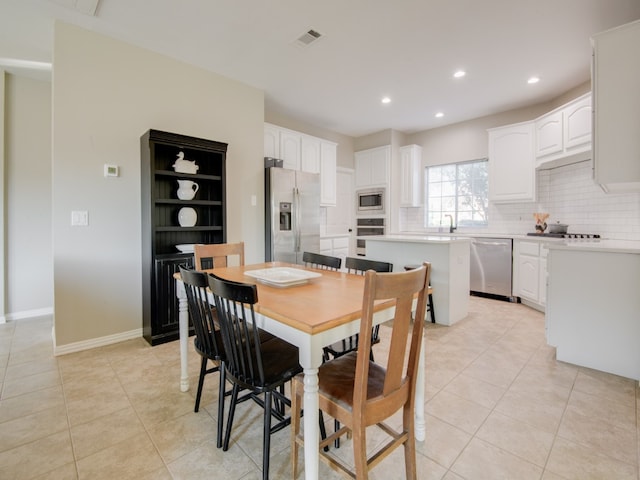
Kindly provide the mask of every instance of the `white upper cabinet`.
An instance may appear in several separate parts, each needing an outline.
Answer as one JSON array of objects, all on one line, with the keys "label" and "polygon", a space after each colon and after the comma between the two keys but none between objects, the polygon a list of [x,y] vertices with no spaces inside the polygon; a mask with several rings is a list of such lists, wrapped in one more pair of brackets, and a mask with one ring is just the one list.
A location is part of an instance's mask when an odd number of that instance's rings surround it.
[{"label": "white upper cabinet", "polygon": [[561,152],[563,148],[563,116],[561,111],[556,111],[540,117],[535,123],[536,135],[536,157],[540,157],[556,153]]},{"label": "white upper cabinet", "polygon": [[591,151],[592,129],[592,111],[591,94],[589,93],[567,104],[563,109],[564,123],[565,126],[563,139],[565,151],[569,154],[579,148]]},{"label": "white upper cabinet", "polygon": [[357,188],[375,186],[388,186],[390,177],[389,170],[390,166],[391,150],[391,146],[384,146],[357,152],[355,154],[355,165],[356,175],[355,182]]},{"label": "white upper cabinet", "polygon": [[264,156],[274,158],[280,158],[280,129],[274,125],[266,124],[264,126]]},{"label": "white upper cabinet", "polygon": [[422,147],[415,145],[409,145],[400,148],[400,207],[416,207],[422,204],[421,188],[422,151]]},{"label": "white upper cabinet", "polygon": [[640,84],[640,54],[636,51],[640,41],[640,21],[636,21],[593,36],[594,52],[592,74],[592,88],[594,103],[594,179],[607,192],[640,192],[640,94],[638,93]]},{"label": "white upper cabinet", "polygon": [[337,202],[337,144],[326,141],[321,141],[320,146],[320,164],[321,186],[321,197],[320,201],[322,206],[336,206]]},{"label": "white upper cabinet", "polygon": [[534,122],[525,122],[489,130],[489,200],[495,203],[514,203],[535,201],[536,185],[534,150]]},{"label": "white upper cabinet", "polygon": [[336,206],[336,178],[337,156],[337,144],[326,140],[270,124],[265,123],[264,128],[264,157],[271,157],[283,160],[283,167],[288,169],[299,170],[311,173],[319,173],[321,181],[321,197],[320,202],[321,206]]},{"label": "white upper cabinet", "polygon": [[535,154],[537,161],[536,167],[551,167],[574,161],[587,160],[591,155],[591,118],[592,114],[591,105],[591,94],[588,93],[538,118],[535,122]]},{"label": "white upper cabinet", "polygon": [[319,138],[303,135],[301,139],[301,146],[302,150],[301,161],[301,170],[310,173],[320,173],[321,142]]},{"label": "white upper cabinet", "polygon": [[301,146],[302,134],[290,131],[280,131],[280,154],[279,158],[283,160],[283,167],[288,169],[299,170],[301,169]]}]

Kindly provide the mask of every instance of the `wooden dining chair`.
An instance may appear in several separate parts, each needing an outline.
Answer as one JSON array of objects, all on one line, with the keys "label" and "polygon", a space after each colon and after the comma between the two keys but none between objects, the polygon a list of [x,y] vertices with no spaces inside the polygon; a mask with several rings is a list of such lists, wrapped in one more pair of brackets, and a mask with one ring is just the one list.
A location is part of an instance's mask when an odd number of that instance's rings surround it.
[{"label": "wooden dining chair", "polygon": [[[251,393],[251,398],[263,407],[263,480],[268,480],[269,472],[270,436],[290,424],[291,418],[285,415],[285,405],[291,406],[291,402],[285,395],[284,387],[294,376],[302,371],[299,361],[298,348],[279,338],[275,337],[265,342],[261,340],[256,323],[254,307],[258,300],[257,287],[252,284],[246,284],[225,280],[210,273],[209,284],[218,314],[227,359],[224,364],[227,378],[233,385],[223,445],[224,452],[228,449],[234,414],[236,405],[239,401],[238,394],[244,388]],[[272,417],[278,421],[272,426]]]},{"label": "wooden dining chair", "polygon": [[[339,430],[316,445],[306,445],[306,448],[319,448],[319,456],[334,468],[360,480],[366,480],[370,469],[379,463],[400,445],[404,446],[406,479],[416,480],[416,463],[414,421],[414,410],[416,383],[424,322],[412,320],[412,304],[417,293],[416,318],[423,318],[426,310],[426,299],[431,267],[426,263],[421,267],[411,271],[392,273],[366,272],[360,327],[359,350],[325,362],[319,369],[319,408],[343,424]],[[370,361],[369,354],[375,301],[395,299],[395,309],[388,357],[384,365]],[[291,457],[293,477],[297,475],[298,447],[304,444],[304,438],[300,434],[300,415],[304,393],[304,378],[300,375],[294,378],[292,385],[292,429],[291,433],[292,453]],[[322,448],[347,432],[353,432],[354,472],[346,462]],[[366,428],[375,424],[392,438],[367,458]],[[402,408],[402,426],[399,432],[383,422]]]},{"label": "wooden dining chair", "polygon": [[233,256],[237,258],[238,265],[244,266],[244,242],[238,242],[236,243],[200,244],[194,245],[194,262],[196,270],[201,270],[226,267],[228,266],[228,257]]},{"label": "wooden dining chair", "polygon": [[309,252],[303,252],[303,261],[306,267],[333,270],[338,271],[341,267],[342,259],[338,257]]},{"label": "wooden dining chair", "polygon": [[[218,449],[222,446],[223,421],[224,417],[225,373],[223,363],[225,359],[225,353],[216,313],[212,309],[207,296],[208,279],[206,273],[192,270],[180,266],[179,270],[186,294],[190,318],[195,330],[194,347],[196,351],[202,358],[194,410],[198,413],[205,376],[212,373],[219,372],[217,444]],[[213,362],[213,367],[207,368],[209,362]]]},{"label": "wooden dining chair", "polygon": [[[363,258],[347,257],[345,260],[345,267],[348,273],[363,275],[368,270],[373,270],[377,272],[393,272],[393,263],[371,260]],[[328,346],[324,347],[323,352],[324,361],[341,356],[358,349],[358,341],[359,335],[355,334],[347,338]],[[372,339],[372,345],[379,343],[379,325],[373,326]],[[373,352],[371,349],[370,357],[373,361]]]}]

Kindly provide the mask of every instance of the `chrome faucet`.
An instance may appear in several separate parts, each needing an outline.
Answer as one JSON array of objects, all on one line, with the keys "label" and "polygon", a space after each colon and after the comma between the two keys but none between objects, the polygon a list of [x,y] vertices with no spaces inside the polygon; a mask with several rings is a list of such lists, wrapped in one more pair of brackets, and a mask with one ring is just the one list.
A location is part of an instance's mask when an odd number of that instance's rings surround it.
[{"label": "chrome faucet", "polygon": [[450,221],[449,233],[454,233],[457,227],[454,227],[453,224],[453,219],[452,215],[447,214],[443,216],[450,218],[449,219]]}]

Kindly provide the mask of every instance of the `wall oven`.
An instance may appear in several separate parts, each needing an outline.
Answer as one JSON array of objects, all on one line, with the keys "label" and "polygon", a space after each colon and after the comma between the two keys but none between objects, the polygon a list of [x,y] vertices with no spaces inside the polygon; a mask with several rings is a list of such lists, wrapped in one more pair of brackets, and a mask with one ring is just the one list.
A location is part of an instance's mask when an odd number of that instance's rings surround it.
[{"label": "wall oven", "polygon": [[385,235],[385,218],[358,218],[356,232],[357,236],[356,245],[356,254],[359,256],[366,256],[366,240],[359,237],[362,237],[376,235]]},{"label": "wall oven", "polygon": [[385,214],[385,188],[372,188],[374,189],[359,190],[356,192],[357,200],[356,211],[358,215],[370,215]]}]

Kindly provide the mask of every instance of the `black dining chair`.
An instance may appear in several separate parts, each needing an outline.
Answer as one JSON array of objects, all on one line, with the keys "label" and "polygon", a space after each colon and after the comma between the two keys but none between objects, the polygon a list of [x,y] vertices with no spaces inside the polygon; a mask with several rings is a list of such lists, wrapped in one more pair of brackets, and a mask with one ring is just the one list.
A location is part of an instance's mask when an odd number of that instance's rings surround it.
[{"label": "black dining chair", "polygon": [[[198,412],[200,404],[205,376],[212,373],[219,372],[217,444],[218,449],[222,446],[223,420],[224,416],[225,378],[225,371],[224,367],[225,353],[216,313],[212,308],[207,297],[208,278],[205,273],[192,270],[180,266],[179,271],[185,289],[190,317],[195,330],[194,347],[196,351],[202,358],[195,403],[194,412]],[[207,369],[209,361],[213,363],[213,367]]]},{"label": "black dining chair", "polygon": [[303,252],[303,261],[306,267],[329,270],[333,270],[338,271],[341,267],[342,259],[338,257],[309,252]]},{"label": "black dining chair", "polygon": [[[218,314],[226,358],[224,365],[227,378],[233,385],[229,412],[223,444],[224,452],[228,449],[236,405],[240,401],[237,394],[243,389],[249,390],[253,400],[263,407],[263,480],[269,480],[270,435],[291,424],[291,418],[285,415],[285,405],[290,407],[291,403],[284,393],[284,385],[303,370],[299,363],[298,348],[279,338],[275,337],[265,342],[261,342],[256,323],[254,307],[258,300],[257,287],[252,284],[246,284],[225,280],[210,273],[208,280]],[[272,426],[272,417],[278,421]]]}]

